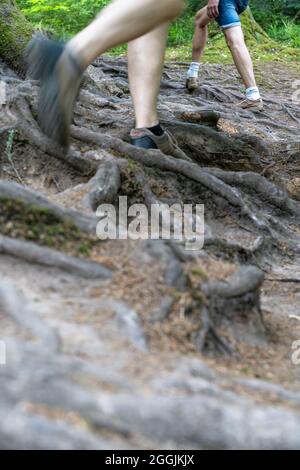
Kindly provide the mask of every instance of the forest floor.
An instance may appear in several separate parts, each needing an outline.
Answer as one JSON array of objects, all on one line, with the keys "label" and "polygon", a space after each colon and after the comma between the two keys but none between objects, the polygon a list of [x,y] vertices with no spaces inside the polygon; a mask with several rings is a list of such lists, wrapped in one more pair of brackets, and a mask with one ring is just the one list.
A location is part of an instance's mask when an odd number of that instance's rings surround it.
[{"label": "forest floor", "polygon": [[[201,87],[193,94],[188,94],[184,86],[186,65],[169,62],[165,68],[159,107],[163,122],[176,137],[182,149],[192,162],[182,162],[155,152],[135,151],[127,142],[133,116],[124,59],[104,58],[89,68],[76,110],[72,132],[72,148],[67,157],[41,134],[34,120],[38,89],[36,82],[19,80],[5,65],[0,65],[0,79],[7,83],[8,102],[0,120],[0,196],[2,207],[0,215],[0,312],[1,338],[7,345],[7,366],[0,366],[1,381],[4,385],[4,400],[1,406],[0,440],[6,447],[41,448],[300,448],[300,365],[292,364],[293,343],[300,340],[300,270],[299,266],[300,180],[300,107],[295,96],[298,71],[291,66],[271,62],[257,66],[258,82],[267,107],[260,115],[238,110],[234,106],[242,97],[242,87],[236,71],[231,65],[203,65]],[[155,201],[205,204],[206,244],[199,253],[186,252],[181,245],[159,241],[98,241],[95,235],[96,218],[90,204],[92,191],[98,202],[116,202],[118,196],[128,196],[129,204]],[[70,257],[61,261],[59,254]]]}]

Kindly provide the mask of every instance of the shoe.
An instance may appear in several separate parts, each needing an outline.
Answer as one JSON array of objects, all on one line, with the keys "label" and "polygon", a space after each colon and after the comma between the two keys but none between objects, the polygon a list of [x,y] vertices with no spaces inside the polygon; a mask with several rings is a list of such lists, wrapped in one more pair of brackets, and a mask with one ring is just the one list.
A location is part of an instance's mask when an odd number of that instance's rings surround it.
[{"label": "shoe", "polygon": [[236,105],[238,108],[246,110],[257,111],[262,111],[264,108],[264,104],[262,99],[254,100],[256,101],[252,100],[245,99]]},{"label": "shoe", "polygon": [[183,151],[179,148],[177,143],[175,139],[166,129],[160,137],[152,133],[149,129],[145,128],[141,128],[139,129],[133,129],[130,134],[131,144],[137,147],[145,149],[158,149],[164,154],[172,156],[176,158],[185,160],[192,161],[189,157],[187,157]]},{"label": "shoe", "polygon": [[67,150],[69,146],[70,125],[72,124],[74,107],[78,94],[82,79],[82,72],[78,62],[63,44],[48,39],[42,36],[35,36],[29,44],[26,51],[26,60],[28,64],[28,71],[32,78],[41,81],[41,85],[38,108],[38,122],[42,131],[50,138]]},{"label": "shoe", "polygon": [[186,87],[188,91],[192,92],[198,89],[199,85],[199,83],[198,78],[194,77],[190,77],[192,78],[187,78],[186,83]]}]

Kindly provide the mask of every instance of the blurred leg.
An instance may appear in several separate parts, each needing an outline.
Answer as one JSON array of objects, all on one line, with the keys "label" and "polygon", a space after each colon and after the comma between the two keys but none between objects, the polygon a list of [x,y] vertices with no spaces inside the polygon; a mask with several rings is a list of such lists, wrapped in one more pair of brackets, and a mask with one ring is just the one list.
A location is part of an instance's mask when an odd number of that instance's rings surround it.
[{"label": "blurred leg", "polygon": [[193,41],[192,56],[192,62],[199,62],[204,52],[208,37],[208,24],[212,21],[207,15],[207,6],[197,13],[195,20],[195,29]]},{"label": "blurred leg", "polygon": [[168,23],[160,26],[149,33],[129,43],[128,50],[128,59],[130,88],[136,117],[136,128],[151,127],[158,124],[157,107],[157,100],[159,92],[163,67],[168,27]]},{"label": "blurred leg", "polygon": [[[38,113],[38,120],[44,133],[66,148],[69,144],[70,127],[73,117],[74,106],[80,85],[84,69],[101,54],[113,47],[136,39],[163,25],[180,14],[185,4],[185,0],[113,0],[90,25],[74,37],[65,47],[52,41],[36,38],[31,41],[28,48],[28,61],[36,79],[42,79]],[[155,69],[158,76],[151,75],[152,80],[144,81],[143,85],[145,92],[141,91],[141,81],[137,84],[133,82],[134,95],[138,97],[134,101],[140,115],[143,102],[146,110],[141,117],[142,122],[157,119],[153,109],[158,93],[158,82],[160,78],[166,39],[166,27],[164,26],[158,36],[154,35],[151,41],[151,55],[146,57],[143,66],[149,61],[150,65],[147,70]],[[130,47],[139,50],[137,61],[141,61],[141,51],[138,43]],[[160,39],[163,43],[159,44]]]},{"label": "blurred leg", "polygon": [[207,7],[203,7],[196,15],[195,20],[195,28],[192,47],[192,63],[191,63],[187,73],[187,80],[186,85],[189,91],[195,91],[198,87],[198,77],[200,65],[200,61],[205,49],[208,37],[208,25],[212,20],[208,17],[207,12]]},{"label": "blurred leg", "polygon": [[184,0],[115,0],[103,9],[98,17],[86,28],[74,37],[68,44],[68,49],[72,51],[74,55],[78,57],[82,67],[84,68],[90,64],[97,57],[106,51],[118,45],[129,42],[152,30],[156,27],[171,20],[180,14],[185,4]]}]

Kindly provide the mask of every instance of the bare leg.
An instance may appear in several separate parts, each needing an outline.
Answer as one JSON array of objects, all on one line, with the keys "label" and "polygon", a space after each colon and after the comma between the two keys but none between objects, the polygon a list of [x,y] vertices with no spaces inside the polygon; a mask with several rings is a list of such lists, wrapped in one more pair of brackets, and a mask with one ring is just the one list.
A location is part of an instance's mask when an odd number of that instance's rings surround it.
[{"label": "bare leg", "polygon": [[[80,85],[84,69],[101,54],[113,47],[136,39],[163,25],[180,14],[185,4],[185,0],[113,0],[90,25],[70,40],[66,47],[61,51],[60,46],[52,42],[34,38],[29,46],[28,53],[28,61],[35,75],[40,77],[45,75],[45,59],[49,58],[47,81],[42,84],[39,103],[38,121],[45,134],[67,149],[69,144],[70,126],[73,116],[74,106]],[[141,82],[138,84],[133,81],[134,103],[140,115],[139,121],[147,123],[157,119],[156,113],[152,110],[158,94],[158,81],[161,76],[161,71],[166,40],[166,26],[164,26],[161,33],[153,36],[150,56],[146,56],[142,64],[146,66],[146,61],[150,61],[148,73],[153,66],[158,75],[153,83],[143,75],[145,80],[143,84],[145,90],[141,92]],[[138,51],[138,60],[141,61],[142,48],[137,44],[130,47]],[[141,112],[144,99],[146,111]],[[159,39],[163,39],[163,45],[157,45]],[[155,48],[156,44],[158,49],[158,54]],[[54,56],[58,57],[55,63]],[[152,58],[157,55],[157,59]]]},{"label": "bare leg", "polygon": [[74,37],[68,44],[68,48],[78,57],[83,68],[89,65],[96,57],[115,46],[131,41],[147,33],[156,27],[171,20],[180,14],[185,4],[184,0],[115,0],[103,9],[98,17],[86,28]]},{"label": "bare leg", "polygon": [[128,59],[130,88],[136,116],[136,127],[138,128],[155,126],[158,122],[157,109],[157,100],[159,92],[164,60],[164,56],[167,38],[168,24],[164,24],[147,34],[129,43],[128,50]]},{"label": "bare leg", "polygon": [[208,25],[212,20],[208,17],[207,12],[207,7],[203,7],[196,15],[195,20],[195,29],[193,41],[192,54],[192,61],[188,70],[187,75],[187,79],[186,86],[189,91],[195,91],[198,87],[198,76],[200,65],[200,61],[205,49],[208,37]]},{"label": "bare leg", "polygon": [[146,149],[152,148],[159,149],[164,153],[181,159],[190,160],[181,150],[170,134],[163,129],[159,124],[157,109],[157,102],[163,69],[164,59],[167,37],[169,23],[164,23],[143,36],[130,42],[128,46],[128,63],[130,88],[135,112],[136,120],[135,129],[132,129],[130,136],[132,145]]},{"label": "bare leg", "polygon": [[208,37],[208,24],[212,21],[207,15],[207,6],[198,12],[195,18],[195,29],[193,41],[192,56],[192,62],[199,62],[204,52],[206,45]]},{"label": "bare leg", "polygon": [[256,87],[256,82],[254,74],[253,65],[248,49],[245,43],[244,36],[241,26],[236,26],[231,28],[224,30],[224,34],[229,48],[232,54],[234,62],[241,77],[245,85],[246,89]]}]

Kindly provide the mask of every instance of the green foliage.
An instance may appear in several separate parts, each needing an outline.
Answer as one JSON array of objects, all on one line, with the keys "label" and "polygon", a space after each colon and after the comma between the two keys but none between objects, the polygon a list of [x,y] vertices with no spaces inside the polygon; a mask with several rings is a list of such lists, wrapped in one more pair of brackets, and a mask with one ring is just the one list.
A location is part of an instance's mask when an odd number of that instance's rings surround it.
[{"label": "green foliage", "polygon": [[24,48],[32,36],[32,25],[26,21],[23,15],[17,7],[16,9],[15,2],[5,0],[0,3],[0,57],[5,59],[12,67],[20,72],[22,72],[24,64],[22,58]]},{"label": "green foliage", "polygon": [[77,0],[76,2],[72,0],[18,0],[17,2],[23,11],[25,15],[35,26],[52,31],[59,36],[67,38],[67,37],[75,34],[89,24],[89,23],[103,6],[110,2],[107,0]]},{"label": "green foliage", "polygon": [[[50,31],[62,38],[66,39],[75,34],[87,25],[95,16],[110,0],[70,0],[16,0],[26,16],[36,27]],[[249,0],[255,20],[259,23],[272,39],[279,41],[277,48],[280,52],[281,44],[295,48],[300,48],[300,25],[293,17],[300,8],[300,0],[263,0]],[[170,29],[169,40],[169,46],[176,48],[185,48],[189,51],[194,29],[194,15],[197,10],[206,5],[208,0],[188,0],[185,14],[173,23]],[[218,42],[223,43],[214,25],[211,29]],[[124,52],[124,47],[115,49],[117,53]],[[226,62],[228,53],[222,51]],[[286,13],[292,15],[288,17],[283,14]],[[265,52],[271,48],[269,43],[269,49],[265,47]],[[277,49],[273,43],[271,47]],[[220,51],[216,51],[219,56]]]},{"label": "green foliage", "polygon": [[300,47],[300,25],[295,23],[294,21],[288,19],[284,19],[281,23],[275,23],[270,25],[268,29],[269,36],[279,41],[281,41],[288,44],[293,47]]},{"label": "green foliage", "polygon": [[254,17],[265,30],[272,39],[286,43],[292,47],[299,47],[300,43],[300,25],[298,21],[300,20],[300,0],[265,0],[262,5],[261,0],[252,0],[251,6]]}]

